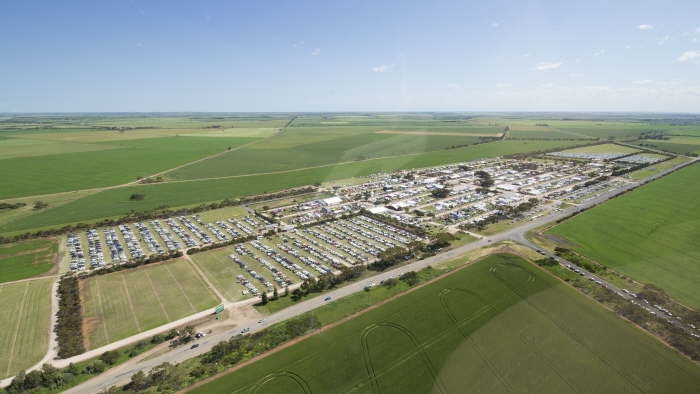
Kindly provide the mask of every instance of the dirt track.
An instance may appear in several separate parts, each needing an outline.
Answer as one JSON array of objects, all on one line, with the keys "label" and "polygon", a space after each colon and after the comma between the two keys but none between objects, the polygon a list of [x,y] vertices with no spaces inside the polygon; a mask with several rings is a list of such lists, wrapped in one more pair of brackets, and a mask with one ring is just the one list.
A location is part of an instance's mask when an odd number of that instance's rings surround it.
[{"label": "dirt track", "polygon": [[374,133],[381,134],[386,134],[409,135],[423,135],[430,136],[428,135],[451,136],[476,137],[487,137],[500,138],[502,135],[502,133],[463,133],[457,132],[453,133],[449,132],[442,132],[420,131],[405,131],[385,130],[381,130]]}]

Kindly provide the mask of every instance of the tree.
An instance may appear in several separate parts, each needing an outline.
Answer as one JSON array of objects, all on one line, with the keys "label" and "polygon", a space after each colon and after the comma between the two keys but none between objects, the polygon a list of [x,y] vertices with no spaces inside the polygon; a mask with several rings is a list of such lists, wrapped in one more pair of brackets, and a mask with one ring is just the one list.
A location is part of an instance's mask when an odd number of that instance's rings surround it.
[{"label": "tree", "polygon": [[414,271],[410,271],[403,274],[398,278],[402,281],[403,281],[410,286],[413,286],[417,284],[419,280],[417,273]]},{"label": "tree", "polygon": [[118,351],[107,351],[100,356],[100,360],[101,360],[110,365],[113,365],[118,359],[120,355]]},{"label": "tree", "polygon": [[137,392],[146,387],[146,377],[145,373],[141,370],[140,370],[133,375],[132,375],[129,387],[133,389]]},{"label": "tree", "polygon": [[286,286],[285,287],[284,297],[287,297],[289,294],[289,287],[288,285]]},{"label": "tree", "polygon": [[20,371],[14,378],[11,383],[7,388],[8,393],[19,393],[23,391],[25,386],[26,375],[25,371]]},{"label": "tree", "polygon": [[133,193],[135,194],[131,194],[130,199],[132,201],[141,201],[145,199],[145,195],[140,193]]},{"label": "tree", "polygon": [[24,389],[27,390],[40,386],[42,382],[42,373],[38,370],[33,370],[26,375],[24,383]]},{"label": "tree", "polygon": [[267,292],[263,291],[261,295],[261,303],[262,305],[266,305],[269,302]]},{"label": "tree", "polygon": [[438,189],[434,189],[431,191],[431,195],[435,198],[445,198],[449,195],[450,191],[449,189],[445,188],[436,188]]},{"label": "tree", "polygon": [[279,298],[278,291],[277,287],[275,286],[274,285],[273,292],[272,300],[277,300]]}]

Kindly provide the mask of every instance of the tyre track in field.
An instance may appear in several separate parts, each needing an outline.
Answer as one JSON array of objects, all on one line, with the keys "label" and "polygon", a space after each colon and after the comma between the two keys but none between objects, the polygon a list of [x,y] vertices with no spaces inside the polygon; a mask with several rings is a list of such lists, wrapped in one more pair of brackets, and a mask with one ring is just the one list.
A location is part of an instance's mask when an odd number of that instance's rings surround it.
[{"label": "tyre track in field", "polygon": [[10,347],[8,361],[6,370],[5,375],[9,375],[11,370],[12,363],[15,353],[15,347],[19,333],[20,328],[25,305],[28,291],[29,287],[29,281],[25,285],[24,293],[23,294],[18,315],[21,318],[18,318]]},{"label": "tyre track in field", "polygon": [[[171,319],[166,309],[163,304],[152,280],[147,270],[142,271],[145,275],[150,285],[156,299],[167,320],[171,322]],[[172,273],[171,276],[172,278]]]}]

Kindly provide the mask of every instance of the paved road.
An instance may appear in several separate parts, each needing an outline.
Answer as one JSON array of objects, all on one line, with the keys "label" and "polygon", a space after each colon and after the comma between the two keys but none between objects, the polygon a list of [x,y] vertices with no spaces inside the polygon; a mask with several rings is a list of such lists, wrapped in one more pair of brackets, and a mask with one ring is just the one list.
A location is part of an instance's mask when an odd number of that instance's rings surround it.
[{"label": "paved road", "polygon": [[[164,362],[176,363],[209,351],[214,345],[239,333],[242,328],[249,328],[251,333],[317,308],[328,302],[323,300],[329,297],[334,300],[362,291],[365,287],[396,276],[408,271],[419,270],[428,266],[453,259],[466,253],[500,241],[513,240],[535,249],[540,249],[525,238],[525,234],[529,231],[546,224],[599,204],[627,191],[661,177],[677,169],[696,162],[700,159],[693,159],[652,176],[641,182],[632,182],[622,188],[604,193],[574,207],[562,210],[557,210],[498,234],[482,238],[473,242],[398,268],[386,271],[374,276],[322,294],[291,306],[266,317],[260,322],[252,320],[244,321],[237,327],[208,336],[197,341],[199,347],[192,349],[187,346],[178,348],[161,355],[143,360],[131,360],[65,392],[68,393],[95,393],[115,385],[128,383],[131,375],[140,370],[147,371]],[[610,284],[578,267],[586,276],[600,281],[614,291],[625,294],[622,290]],[[574,264],[551,254],[544,252],[566,266]],[[655,312],[662,316],[661,312],[653,308]]]}]

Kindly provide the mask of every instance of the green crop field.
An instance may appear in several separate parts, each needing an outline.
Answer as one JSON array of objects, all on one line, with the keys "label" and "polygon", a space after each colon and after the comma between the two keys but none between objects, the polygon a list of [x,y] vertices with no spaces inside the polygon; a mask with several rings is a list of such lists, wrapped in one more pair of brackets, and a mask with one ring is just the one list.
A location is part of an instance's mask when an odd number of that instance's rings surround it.
[{"label": "green crop field", "polygon": [[[15,219],[0,225],[0,232],[11,232],[92,220],[125,214],[133,210],[140,211],[151,209],[164,205],[172,207],[197,204],[197,203],[275,191],[282,189],[340,179],[345,179],[381,172],[407,168],[417,168],[505,155],[569,147],[578,143],[573,141],[500,141],[454,149],[443,150],[399,157],[385,158],[280,173],[195,181],[131,186],[106,190],[51,208]],[[130,201],[130,196],[134,193],[145,194],[145,199],[141,201]]]},{"label": "green crop field", "polygon": [[698,237],[700,226],[700,181],[700,165],[694,164],[579,215],[551,229],[549,233],[566,238],[576,245],[575,249],[585,255],[645,283],[652,283],[662,288],[671,296],[683,303],[696,308],[700,307],[700,243]]},{"label": "green crop field", "polygon": [[255,140],[248,138],[169,137],[121,141],[118,148],[99,151],[56,154],[28,157],[19,157],[0,160],[0,168],[4,168],[0,176],[0,183],[4,185],[0,190],[0,198],[5,198],[54,193],[94,187],[105,186],[134,181],[139,177],[146,176],[212,154],[225,151],[229,147],[234,147]]},{"label": "green crop field", "polygon": [[0,298],[3,306],[0,310],[0,360],[0,378],[13,375],[31,366],[40,361],[47,351],[51,309],[50,299],[53,280],[49,278],[6,284],[0,284]]},{"label": "green crop field", "polygon": [[663,171],[688,161],[689,159],[685,157],[679,156],[644,168],[640,170],[635,171],[630,174],[630,178],[634,180],[640,180],[648,177],[659,172]]},{"label": "green crop field", "polygon": [[0,244],[0,283],[24,279],[43,274],[53,268],[57,258],[58,246],[55,240],[47,239],[36,239],[34,240],[24,241],[11,244]]},{"label": "green crop field", "polygon": [[666,140],[641,140],[636,142],[638,144],[670,152],[684,154],[689,154],[691,153],[700,154],[700,136],[686,136],[682,137],[671,137]]},{"label": "green crop field", "polygon": [[695,393],[700,379],[700,367],[532,265],[513,255],[494,255],[438,281],[195,389],[192,393],[223,394],[256,392],[275,393],[360,393],[372,392],[393,393],[582,393]]},{"label": "green crop field", "polygon": [[95,348],[181,318],[217,305],[219,301],[212,291],[189,263],[182,258],[171,262],[146,266],[141,268],[91,277],[82,282],[84,333],[90,348]]},{"label": "green crop field", "polygon": [[251,147],[184,167],[167,175],[174,179],[190,179],[227,176],[289,170],[313,166],[361,160],[384,156],[393,156],[433,151],[456,146],[469,145],[480,141],[478,137],[467,137],[459,135],[422,135],[378,134],[375,127],[368,130],[364,127],[311,127],[307,128],[291,127],[284,132],[266,140],[264,144],[257,144]]}]

